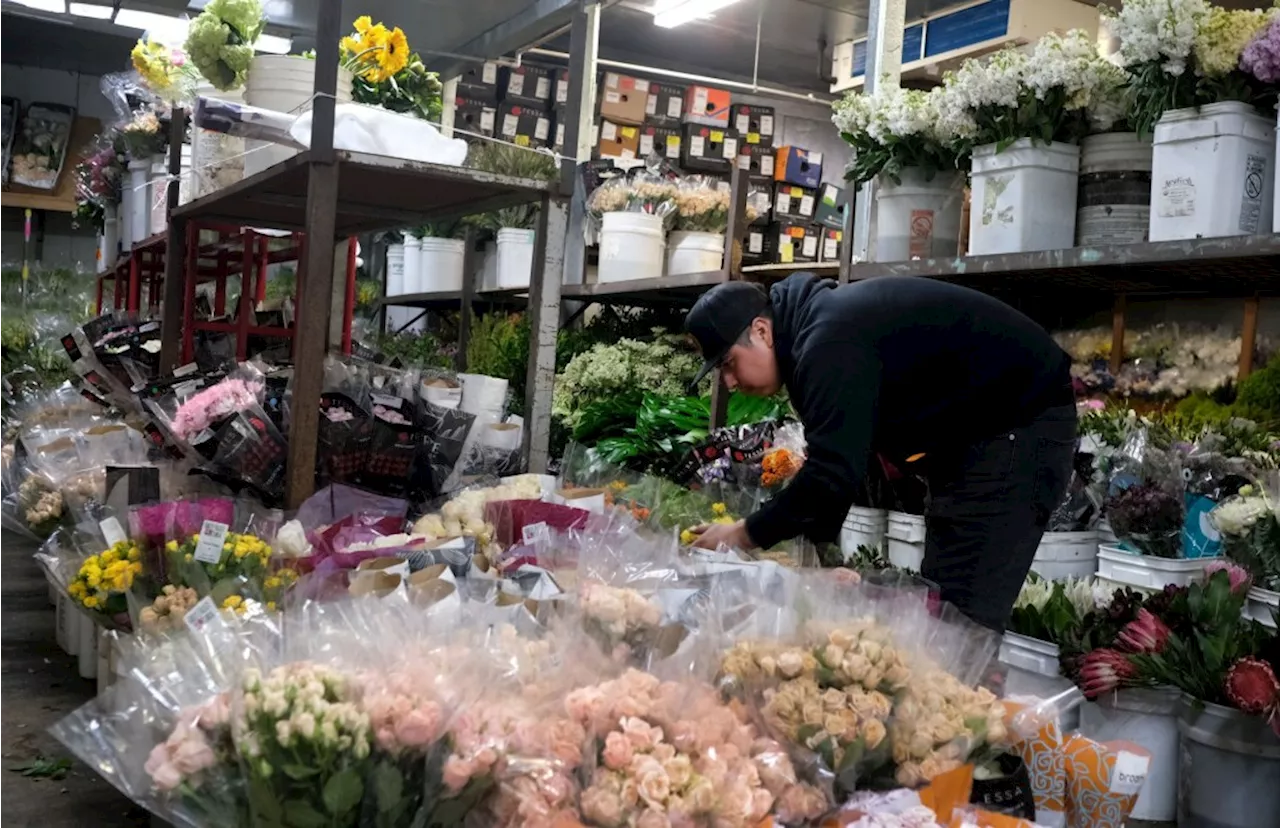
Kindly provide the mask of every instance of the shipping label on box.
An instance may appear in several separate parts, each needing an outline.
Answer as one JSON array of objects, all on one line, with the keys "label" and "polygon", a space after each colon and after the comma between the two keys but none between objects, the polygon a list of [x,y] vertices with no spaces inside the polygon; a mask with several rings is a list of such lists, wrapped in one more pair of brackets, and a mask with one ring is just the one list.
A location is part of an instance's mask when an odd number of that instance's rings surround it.
[{"label": "shipping label on box", "polygon": [[682,138],[680,129],[656,126],[643,126],[640,133],[639,155],[643,158],[648,158],[651,154],[656,153],[663,158],[679,163],[682,144]]},{"label": "shipping label on box", "polygon": [[685,110],[684,121],[689,124],[697,124],[715,127],[730,128],[730,93],[725,90],[696,85],[687,88],[685,94]]},{"label": "shipping label on box", "polygon": [[680,124],[684,113],[685,88],[680,86],[657,82],[650,82],[649,92],[646,104],[646,120],[653,124],[674,126]]},{"label": "shipping label on box", "polygon": [[460,75],[457,92],[459,96],[472,100],[480,101],[493,105],[498,104],[498,78],[499,74],[497,64],[492,62],[486,62],[480,65],[471,65]]},{"label": "shipping label on box", "polygon": [[759,144],[739,143],[737,166],[748,173],[749,177],[754,178],[773,180],[774,168],[774,151],[772,147]]},{"label": "shipping label on box", "polygon": [[817,223],[829,228],[839,229],[843,228],[844,189],[831,184],[823,184],[819,189],[819,194],[817,210],[814,218]]},{"label": "shipping label on box", "polygon": [[549,143],[551,122],[549,116],[540,109],[512,103],[505,102],[498,107],[496,118],[497,136],[520,146],[545,146]]},{"label": "shipping label on box", "polygon": [[600,105],[601,116],[618,124],[642,125],[644,123],[650,86],[649,81],[615,73],[606,73]]},{"label": "shipping label on box", "polygon": [[785,218],[794,219],[812,220],[816,210],[816,192],[812,189],[784,183],[780,183],[775,186],[773,205],[775,218],[781,220]]},{"label": "shipping label on box", "polygon": [[773,146],[775,115],[772,107],[741,104],[731,106],[731,125],[739,133],[745,144]]},{"label": "shipping label on box", "polygon": [[820,227],[815,231],[820,233],[821,243],[819,254],[819,262],[840,262],[840,248],[842,240],[842,230]]},{"label": "shipping label on box", "polygon": [[684,128],[683,143],[681,150],[681,166],[687,169],[714,172],[725,172],[731,167],[732,159],[736,159],[737,145],[737,136],[729,130],[688,124]]},{"label": "shipping label on box", "polygon": [[603,120],[600,125],[598,148],[599,155],[606,158],[635,159],[639,153],[640,135],[640,128],[633,125],[616,124],[611,121]]},{"label": "shipping label on box", "polygon": [[778,148],[776,155],[774,176],[775,180],[815,189],[820,186],[822,177],[822,153],[811,152],[802,148],[793,146],[783,146]]},{"label": "shipping label on box", "polygon": [[567,104],[569,92],[569,73],[567,69],[560,68],[554,71],[553,75],[554,89],[553,104],[558,106]]},{"label": "shipping label on box", "polygon": [[504,99],[532,106],[545,108],[550,103],[552,92],[550,70],[535,66],[524,65],[519,67],[504,68],[500,75],[502,79],[500,86],[504,94]]},{"label": "shipping label on box", "polygon": [[772,263],[789,264],[797,262],[811,262],[816,261],[819,240],[807,225],[782,222],[771,226],[771,236],[773,240]]},{"label": "shipping label on box", "polygon": [[488,137],[493,137],[496,123],[496,106],[489,103],[459,96],[455,101],[455,127],[462,131],[478,134]]}]

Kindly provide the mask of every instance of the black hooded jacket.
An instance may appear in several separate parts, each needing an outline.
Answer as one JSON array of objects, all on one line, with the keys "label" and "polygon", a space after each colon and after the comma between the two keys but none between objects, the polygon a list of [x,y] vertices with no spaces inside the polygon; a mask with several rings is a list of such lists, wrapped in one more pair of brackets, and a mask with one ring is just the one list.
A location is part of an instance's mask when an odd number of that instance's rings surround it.
[{"label": "black hooded jacket", "polygon": [[748,533],[763,548],[802,534],[819,543],[835,540],[847,511],[865,485],[868,461],[875,452],[898,463],[915,454],[960,449],[978,440],[1027,423],[1047,408],[1073,403],[1068,356],[1040,326],[1016,310],[980,292],[928,278],[884,277],[843,285],[808,274],[794,274],[770,290],[775,351],[779,372],[806,430],[808,459],[790,485],[746,521]]}]

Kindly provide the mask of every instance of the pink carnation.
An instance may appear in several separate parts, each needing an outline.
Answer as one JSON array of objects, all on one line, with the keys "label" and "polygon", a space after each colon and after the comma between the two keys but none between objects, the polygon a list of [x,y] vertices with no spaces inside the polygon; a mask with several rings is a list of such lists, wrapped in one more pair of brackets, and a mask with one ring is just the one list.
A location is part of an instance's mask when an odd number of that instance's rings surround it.
[{"label": "pink carnation", "polygon": [[172,420],[171,429],[178,438],[185,441],[197,435],[218,421],[232,414],[249,409],[258,402],[259,385],[240,379],[227,379],[193,395],[178,408]]}]

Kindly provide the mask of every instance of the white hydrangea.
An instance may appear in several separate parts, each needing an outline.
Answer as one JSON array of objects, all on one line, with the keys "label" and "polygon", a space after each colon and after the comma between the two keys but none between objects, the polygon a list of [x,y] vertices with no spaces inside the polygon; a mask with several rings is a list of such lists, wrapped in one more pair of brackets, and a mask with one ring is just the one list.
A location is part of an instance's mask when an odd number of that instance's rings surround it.
[{"label": "white hydrangea", "polygon": [[1165,72],[1177,76],[1184,72],[1195,42],[1200,19],[1209,12],[1209,4],[1204,0],[1125,0],[1120,12],[1103,12],[1114,17],[1111,31],[1120,41],[1120,54],[1124,65],[1130,67],[1160,61]]}]

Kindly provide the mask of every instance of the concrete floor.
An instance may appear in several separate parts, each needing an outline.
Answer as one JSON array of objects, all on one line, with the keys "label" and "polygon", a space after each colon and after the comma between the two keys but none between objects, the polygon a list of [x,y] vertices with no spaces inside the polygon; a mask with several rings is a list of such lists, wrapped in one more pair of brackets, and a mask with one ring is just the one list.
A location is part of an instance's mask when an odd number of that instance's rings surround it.
[{"label": "concrete floor", "polygon": [[71,757],[68,751],[45,731],[50,725],[94,696],[97,683],[79,678],[74,660],[59,649],[55,639],[55,613],[47,598],[46,580],[32,556],[35,548],[32,542],[6,532],[0,540],[0,612],[2,616],[2,664],[0,668],[0,754],[4,771],[0,778],[0,822],[7,828],[81,828],[90,824],[98,828],[120,828],[149,825],[149,817],[78,760],[62,780],[28,778],[12,770],[38,758],[53,760]]}]

